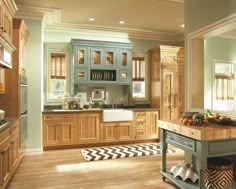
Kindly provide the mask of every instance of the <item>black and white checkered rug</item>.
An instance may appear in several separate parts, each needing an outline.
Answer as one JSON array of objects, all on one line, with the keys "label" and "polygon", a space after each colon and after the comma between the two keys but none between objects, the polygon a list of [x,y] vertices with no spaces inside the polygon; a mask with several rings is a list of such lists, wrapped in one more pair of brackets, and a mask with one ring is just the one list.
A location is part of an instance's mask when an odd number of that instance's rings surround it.
[{"label": "black and white checkered rug", "polygon": [[[148,144],[142,144],[132,145],[120,146],[104,147],[96,148],[82,149],[81,152],[83,156],[86,161],[92,161],[101,160],[112,159],[129,157],[144,156],[150,155],[161,154],[161,148],[160,143],[150,143]],[[166,151],[169,153],[173,153],[176,151],[175,150],[170,148]]]}]

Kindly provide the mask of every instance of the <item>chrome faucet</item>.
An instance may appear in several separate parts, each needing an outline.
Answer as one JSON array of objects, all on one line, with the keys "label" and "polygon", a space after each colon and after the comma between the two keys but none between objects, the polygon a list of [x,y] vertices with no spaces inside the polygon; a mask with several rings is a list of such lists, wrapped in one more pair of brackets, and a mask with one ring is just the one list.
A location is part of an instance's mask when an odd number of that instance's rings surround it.
[{"label": "chrome faucet", "polygon": [[116,108],[117,110],[117,104],[115,104],[113,98],[112,101],[112,109]]}]

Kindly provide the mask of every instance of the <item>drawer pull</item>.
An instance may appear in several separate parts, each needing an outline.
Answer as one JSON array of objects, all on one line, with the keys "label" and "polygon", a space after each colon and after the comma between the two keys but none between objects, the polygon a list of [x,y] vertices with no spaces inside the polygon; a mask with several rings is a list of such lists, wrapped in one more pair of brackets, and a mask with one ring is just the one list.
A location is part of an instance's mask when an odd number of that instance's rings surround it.
[{"label": "drawer pull", "polygon": [[184,144],[189,147],[192,148],[192,144],[190,144],[190,143],[185,141]]}]

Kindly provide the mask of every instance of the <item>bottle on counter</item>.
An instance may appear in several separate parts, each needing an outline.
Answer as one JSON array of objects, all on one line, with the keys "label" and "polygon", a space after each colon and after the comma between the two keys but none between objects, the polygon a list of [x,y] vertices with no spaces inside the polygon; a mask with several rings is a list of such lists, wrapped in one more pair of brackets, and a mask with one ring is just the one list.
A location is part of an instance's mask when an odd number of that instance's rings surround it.
[{"label": "bottle on counter", "polygon": [[92,98],[90,96],[89,104],[89,108],[92,108],[93,104]]},{"label": "bottle on counter", "polygon": [[67,110],[69,109],[69,104],[67,100],[67,97],[65,97],[62,104],[62,109]]}]

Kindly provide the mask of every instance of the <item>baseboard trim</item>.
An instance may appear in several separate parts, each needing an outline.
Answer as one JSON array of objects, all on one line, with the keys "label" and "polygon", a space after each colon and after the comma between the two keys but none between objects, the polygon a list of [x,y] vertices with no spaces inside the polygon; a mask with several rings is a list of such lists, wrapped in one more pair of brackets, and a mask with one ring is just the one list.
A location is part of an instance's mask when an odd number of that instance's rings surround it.
[{"label": "baseboard trim", "polygon": [[39,154],[43,153],[43,149],[26,149],[24,153],[24,155],[30,155]]}]

